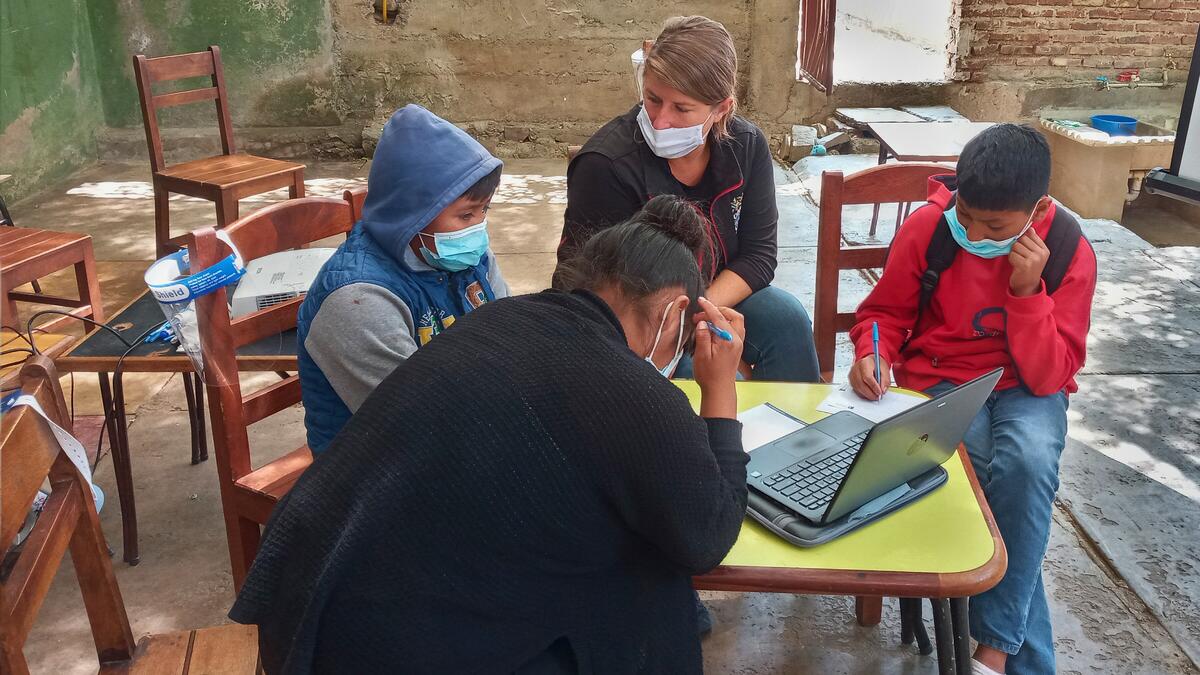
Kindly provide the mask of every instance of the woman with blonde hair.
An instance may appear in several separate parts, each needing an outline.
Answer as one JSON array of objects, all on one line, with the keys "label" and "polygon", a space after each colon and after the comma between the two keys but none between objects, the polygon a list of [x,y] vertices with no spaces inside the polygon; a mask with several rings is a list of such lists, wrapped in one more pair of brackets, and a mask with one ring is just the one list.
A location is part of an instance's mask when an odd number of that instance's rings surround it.
[{"label": "woman with blonde hair", "polygon": [[[593,233],[626,220],[655,195],[671,194],[690,200],[707,220],[708,243],[702,263],[712,281],[706,295],[720,306],[734,307],[745,317],[746,333],[743,360],[753,368],[753,380],[818,381],[819,375],[810,319],[802,304],[788,292],[770,285],[776,271],[778,214],[775,198],[773,165],[764,132],[736,113],[737,51],[724,25],[699,15],[668,19],[657,39],[643,56],[641,102],[631,110],[607,123],[585,144],[568,168],[568,202],[559,254],[560,265],[571,259]],[[676,376],[691,377],[691,362],[685,358]],[[556,286],[561,286],[561,275],[556,272]]]}]

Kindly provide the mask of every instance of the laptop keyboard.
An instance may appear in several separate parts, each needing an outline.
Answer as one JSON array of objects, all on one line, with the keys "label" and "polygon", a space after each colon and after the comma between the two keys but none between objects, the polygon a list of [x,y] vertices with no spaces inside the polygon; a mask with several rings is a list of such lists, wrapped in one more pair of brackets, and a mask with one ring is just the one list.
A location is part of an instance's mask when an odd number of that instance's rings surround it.
[{"label": "laptop keyboard", "polygon": [[762,483],[780,496],[811,510],[819,509],[828,504],[839,487],[845,474],[867,436],[867,431],[844,442],[842,448],[837,452],[817,462],[800,461],[766,478]]}]

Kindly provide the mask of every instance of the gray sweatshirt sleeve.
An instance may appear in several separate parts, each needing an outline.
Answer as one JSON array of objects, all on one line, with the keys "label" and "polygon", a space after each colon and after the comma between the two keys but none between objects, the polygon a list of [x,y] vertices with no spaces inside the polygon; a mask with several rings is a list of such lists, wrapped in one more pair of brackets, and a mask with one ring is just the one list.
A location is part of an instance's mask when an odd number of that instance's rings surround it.
[{"label": "gray sweatshirt sleeve", "polygon": [[507,284],[500,271],[498,259],[494,252],[489,251],[490,262],[487,279],[496,300],[510,296],[511,292]]},{"label": "gray sweatshirt sleeve", "polygon": [[358,283],[341,287],[326,297],[313,320],[303,346],[353,414],[382,380],[418,348],[414,323],[410,310],[397,296],[376,284]]}]

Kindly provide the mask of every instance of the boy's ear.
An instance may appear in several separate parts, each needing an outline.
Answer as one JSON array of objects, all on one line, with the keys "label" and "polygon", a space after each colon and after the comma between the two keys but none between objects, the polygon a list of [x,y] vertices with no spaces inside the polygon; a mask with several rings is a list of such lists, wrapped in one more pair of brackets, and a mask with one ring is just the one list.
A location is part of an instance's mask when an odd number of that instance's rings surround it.
[{"label": "boy's ear", "polygon": [[1040,199],[1035,208],[1033,215],[1033,222],[1035,223],[1039,222],[1045,218],[1053,202],[1052,198],[1047,194]]}]

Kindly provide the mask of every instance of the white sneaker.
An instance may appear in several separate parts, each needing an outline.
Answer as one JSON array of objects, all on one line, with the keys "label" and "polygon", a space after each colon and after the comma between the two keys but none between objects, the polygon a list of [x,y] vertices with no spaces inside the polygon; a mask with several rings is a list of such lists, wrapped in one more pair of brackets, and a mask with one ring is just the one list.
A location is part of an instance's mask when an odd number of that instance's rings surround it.
[{"label": "white sneaker", "polygon": [[971,661],[972,671],[972,675],[1004,675],[990,668],[978,660],[972,659]]}]

